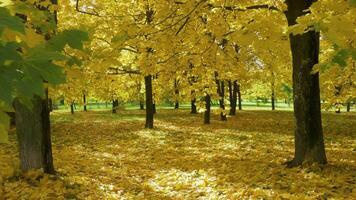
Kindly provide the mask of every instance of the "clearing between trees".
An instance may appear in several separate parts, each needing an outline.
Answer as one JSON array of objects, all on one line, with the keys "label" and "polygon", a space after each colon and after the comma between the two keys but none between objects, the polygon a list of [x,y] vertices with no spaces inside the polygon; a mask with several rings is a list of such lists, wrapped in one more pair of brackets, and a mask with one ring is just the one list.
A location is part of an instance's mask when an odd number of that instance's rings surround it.
[{"label": "clearing between trees", "polygon": [[78,112],[73,115],[58,111],[51,114],[52,121],[54,165],[58,173],[54,175],[44,174],[40,171],[31,171],[25,174],[20,173],[18,165],[18,150],[15,130],[10,131],[10,142],[0,146],[0,199],[171,199],[316,199],[355,199],[356,174],[355,156],[356,142],[355,137],[356,113],[337,114],[325,112],[322,116],[328,164],[323,167],[316,165],[311,165],[287,169],[283,164],[294,155],[293,113],[288,111],[239,111],[236,116],[229,117],[229,121],[220,121],[218,114],[212,115],[211,125],[202,126],[201,114],[193,115],[187,110],[157,110],[155,129],[143,129],[145,122],[145,111],[135,110],[126,110],[113,114],[109,111],[98,111]]}]

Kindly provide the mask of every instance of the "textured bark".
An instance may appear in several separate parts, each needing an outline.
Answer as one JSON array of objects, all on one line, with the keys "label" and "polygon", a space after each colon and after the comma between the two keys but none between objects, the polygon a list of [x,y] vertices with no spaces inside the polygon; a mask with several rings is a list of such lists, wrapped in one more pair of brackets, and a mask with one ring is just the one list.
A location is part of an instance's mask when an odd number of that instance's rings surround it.
[{"label": "textured bark", "polygon": [[153,128],[154,118],[154,110],[152,88],[152,75],[149,75],[145,76],[145,81],[146,99],[146,123],[145,127],[151,129]]},{"label": "textured bark", "polygon": [[[320,103],[319,73],[311,74],[312,68],[314,65],[318,63],[320,33],[310,31],[301,35],[290,35],[290,39],[293,61],[293,86],[295,126],[295,150],[294,159],[287,163],[289,167],[297,166],[305,163],[303,162],[325,164],[327,161],[325,151],[321,118]],[[296,19],[300,16],[305,15],[305,10],[309,8],[314,1],[298,0],[287,0],[288,10],[286,14],[289,26],[296,24]]]},{"label": "textured bark", "polygon": [[205,103],[206,109],[204,113],[204,124],[210,124],[210,118],[211,102],[211,98],[209,94],[206,94],[205,99]]},{"label": "textured bark", "polygon": [[86,100],[86,96],[84,93],[83,98],[84,111],[87,111]]},{"label": "textured bark", "polygon": [[26,172],[32,169],[43,169],[45,173],[55,173],[53,165],[51,142],[50,127],[49,115],[48,100],[47,98],[43,99],[39,96],[35,96],[32,100],[32,108],[29,108],[23,104],[17,99],[14,100],[14,105],[16,112],[16,127],[17,135],[19,143],[19,148],[20,168],[22,172]]}]

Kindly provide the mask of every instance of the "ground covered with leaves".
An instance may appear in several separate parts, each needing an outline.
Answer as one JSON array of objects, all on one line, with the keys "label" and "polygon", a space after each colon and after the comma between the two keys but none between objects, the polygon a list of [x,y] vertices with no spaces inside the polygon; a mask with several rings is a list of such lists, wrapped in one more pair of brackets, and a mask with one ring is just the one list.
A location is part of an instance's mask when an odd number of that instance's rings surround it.
[{"label": "ground covered with leaves", "polygon": [[284,111],[242,111],[233,117],[229,117],[227,122],[218,121],[218,115],[213,116],[212,125],[202,125],[202,115],[191,115],[188,110],[159,110],[156,116],[155,129],[151,130],[144,129],[144,111],[122,111],[114,115],[107,111],[78,112],[73,115],[66,113],[52,113],[53,151],[55,166],[57,171],[57,175],[45,175],[39,171],[34,171],[24,174],[18,172],[18,157],[15,130],[11,131],[9,144],[0,144],[0,199],[149,199],[355,199],[356,171],[356,114],[343,114],[323,113],[323,122],[328,162],[326,166],[306,166],[289,169],[282,164],[292,158],[294,146],[293,139],[293,113]]}]

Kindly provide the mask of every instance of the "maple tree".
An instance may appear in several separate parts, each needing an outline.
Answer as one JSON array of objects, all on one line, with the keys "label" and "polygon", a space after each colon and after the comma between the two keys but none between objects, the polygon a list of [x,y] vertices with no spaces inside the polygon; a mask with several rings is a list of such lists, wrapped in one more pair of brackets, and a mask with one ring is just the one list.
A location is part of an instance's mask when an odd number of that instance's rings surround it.
[{"label": "maple tree", "polygon": [[[322,123],[322,108],[339,110],[346,105],[348,112],[355,99],[355,27],[354,18],[356,10],[355,0],[270,0],[266,1],[258,0],[227,1],[219,0],[173,0],[163,1],[143,0],[121,1],[61,0],[33,0],[23,1],[17,0],[0,5],[0,142],[7,140],[10,119],[7,113],[16,111],[16,127],[20,149],[20,170],[25,171],[43,168],[45,173],[54,173],[51,150],[50,110],[53,102],[63,101],[72,110],[73,118],[84,113],[74,114],[75,105],[82,105],[85,112],[89,110],[87,105],[91,101],[112,103],[112,112],[119,118],[127,102],[139,104],[139,109],[145,109],[145,127],[154,131],[157,123],[153,120],[162,110],[156,111],[156,105],[171,102],[176,111],[189,101],[192,114],[203,113],[203,124],[228,124],[240,114],[236,109],[242,110],[242,100],[270,101],[272,110],[276,110],[276,101],[284,99],[289,103],[293,100],[294,120],[294,158],[286,163],[290,168],[308,163],[327,164]],[[175,170],[164,173],[179,174],[186,179],[196,174],[207,180],[207,174],[198,172],[185,173]],[[158,181],[150,181],[156,190],[163,190]],[[219,115],[220,123],[214,120],[215,114]]]}]

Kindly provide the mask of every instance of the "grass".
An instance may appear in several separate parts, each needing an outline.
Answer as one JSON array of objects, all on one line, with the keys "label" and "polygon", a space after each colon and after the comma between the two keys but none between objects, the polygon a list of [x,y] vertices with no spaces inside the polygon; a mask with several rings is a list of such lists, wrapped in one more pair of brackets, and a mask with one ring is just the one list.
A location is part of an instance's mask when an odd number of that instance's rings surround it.
[{"label": "grass", "polygon": [[21,175],[17,172],[18,164],[16,143],[14,130],[10,136],[11,142],[0,147],[0,162],[3,196],[7,199],[123,199],[327,199],[355,199],[356,143],[355,139],[356,121],[356,113],[335,113],[323,112],[323,124],[328,162],[327,166],[306,166],[288,169],[282,164],[293,156],[293,113],[288,111],[255,111],[249,110],[239,111],[236,116],[229,117],[227,122],[218,121],[218,114],[213,115],[212,124],[202,125],[202,114],[191,115],[188,110],[173,110],[161,109],[155,116],[155,128],[151,130],[144,129],[145,111],[135,110],[122,110],[117,114],[112,114],[108,111],[77,112],[73,115],[65,112],[52,112],[53,148],[54,161],[58,174],[53,177],[34,172],[26,175]]}]

